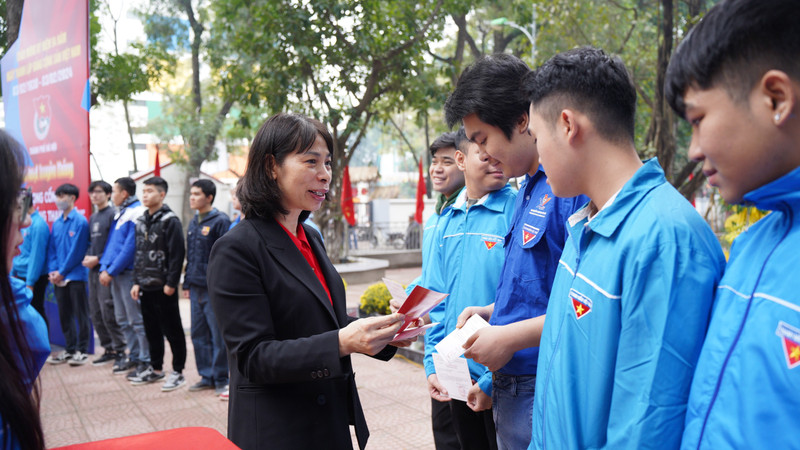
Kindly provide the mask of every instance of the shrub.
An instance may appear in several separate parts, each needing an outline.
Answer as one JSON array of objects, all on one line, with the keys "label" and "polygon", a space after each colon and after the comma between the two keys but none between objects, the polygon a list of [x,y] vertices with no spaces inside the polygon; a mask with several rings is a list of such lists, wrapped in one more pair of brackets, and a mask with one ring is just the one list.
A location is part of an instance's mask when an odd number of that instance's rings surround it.
[{"label": "shrub", "polygon": [[392,297],[384,283],[380,282],[369,286],[361,297],[360,309],[363,314],[378,314],[383,315],[390,314],[389,302]]}]

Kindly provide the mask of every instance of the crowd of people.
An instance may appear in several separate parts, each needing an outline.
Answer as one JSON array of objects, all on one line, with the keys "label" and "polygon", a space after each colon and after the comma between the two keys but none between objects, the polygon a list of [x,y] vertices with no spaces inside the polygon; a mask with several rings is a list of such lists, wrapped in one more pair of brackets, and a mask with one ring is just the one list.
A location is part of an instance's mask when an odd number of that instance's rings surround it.
[{"label": "crowd of people", "polygon": [[[725,0],[714,6],[677,47],[666,73],[666,101],[692,128],[689,154],[727,203],[753,205],[772,212],[736,240],[726,261],[717,238],[689,202],[670,184],[656,158],[641,162],[633,142],[637,90],[622,60],[590,46],[557,53],[534,71],[513,55],[484,56],[465,69],[444,106],[446,121],[460,130],[442,135],[432,144],[430,175],[439,200],[422,233],[422,274],[413,284],[450,294],[426,319],[440,324],[426,334],[424,366],[431,398],[434,439],[438,449],[651,448],[794,448],[800,384],[800,286],[790,270],[798,265],[800,194],[800,36],[794,22],[800,13],[796,0]],[[54,284],[67,349],[49,358],[51,364],[86,364],[90,314],[106,352],[92,364],[114,363],[114,373],[125,373],[134,385],[164,380],[163,391],[182,387],[186,349],[177,312],[177,290],[185,255],[188,260],[183,285],[192,302],[192,338],[201,379],[192,388],[225,391],[230,375],[229,438],[241,448],[352,448],[350,425],[362,450],[370,436],[357,391],[350,354],[363,353],[385,361],[411,342],[392,340],[406,319],[400,314],[358,319],[346,316],[343,281],[327,257],[321,235],[304,221],[328,198],[333,150],[332,135],[319,120],[281,112],[263,123],[251,145],[247,171],[236,191],[246,218],[231,230],[226,216],[212,209],[214,188],[199,181],[192,187],[192,207],[198,210],[185,240],[178,219],[163,202],[168,186],[159,176],[145,181],[140,204],[131,179],[93,183],[89,191],[97,210],[89,223],[73,209],[79,190],[68,183],[56,189],[61,216],[49,234],[22,186],[22,149],[3,132],[0,138],[0,188],[2,269],[11,277],[0,277],[0,419],[2,448],[43,449],[35,379],[49,353],[41,296],[48,283]],[[436,344],[477,314],[489,322],[463,344],[472,385],[463,401],[452,399],[438,377]],[[171,344],[173,359],[169,376],[163,371],[164,337]],[[525,177],[518,192],[507,184],[510,177]],[[21,242],[24,256],[11,264]]]},{"label": "crowd of people", "polygon": [[[197,211],[184,238],[181,221],[164,201],[169,186],[162,177],[154,176],[144,181],[140,200],[136,197],[137,184],[129,177],[118,178],[113,185],[101,180],[91,182],[88,191],[94,212],[88,220],[76,210],[75,203],[82,193],[75,185],[67,183],[56,188],[56,205],[61,214],[50,229],[33,203],[26,207],[32,223],[21,231],[24,237],[19,256],[14,257],[11,275],[24,284],[32,294],[32,305],[47,322],[44,306],[47,285],[52,282],[65,349],[49,357],[47,363],[80,366],[89,362],[89,341],[93,324],[104,352],[90,362],[96,366],[113,363],[111,373],[126,376],[132,385],[142,385],[164,380],[161,390],[168,393],[187,384],[183,373],[187,353],[184,331],[179,309],[178,288],[185,268],[183,291],[191,300],[191,335],[199,378],[188,390],[193,391],[212,389],[224,400],[228,391],[228,370],[225,348],[208,301],[206,271],[211,247],[232,225],[227,215],[212,207],[217,189],[211,180],[199,179],[191,185],[190,207]],[[172,354],[172,369],[168,374],[163,371],[164,338],[169,342]]]}]

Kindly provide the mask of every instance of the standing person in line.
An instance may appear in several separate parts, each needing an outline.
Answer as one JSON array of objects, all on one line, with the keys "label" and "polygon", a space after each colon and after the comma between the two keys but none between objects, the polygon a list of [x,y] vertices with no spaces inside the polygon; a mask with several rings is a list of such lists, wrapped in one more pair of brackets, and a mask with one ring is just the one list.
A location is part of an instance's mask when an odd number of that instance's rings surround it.
[{"label": "standing person in line", "polygon": [[682,443],[683,449],[758,448],[798,448],[798,417],[800,413],[800,280],[797,276],[800,245],[800,29],[797,25],[800,3],[794,0],[731,0],[717,3],[678,46],[667,71],[666,97],[676,112],[693,126],[688,156],[701,164],[710,184],[717,187],[726,202],[772,211],[734,240],[725,274],[713,295],[715,305],[690,390]]},{"label": "standing person in line", "polygon": [[540,157],[556,196],[588,195],[592,202],[568,218],[569,244],[565,246],[556,273],[542,333],[533,414],[532,448],[677,448],[680,443],[690,385],[711,310],[713,295],[726,263],[716,236],[695,209],[667,180],[656,158],[642,163],[634,146],[635,87],[622,61],[596,48],[582,47],[552,57],[524,81],[530,108],[530,132],[537,141]]},{"label": "standing person in line", "polygon": [[99,280],[102,285],[111,287],[116,320],[125,338],[129,353],[127,359],[124,353],[118,353],[112,371],[115,374],[135,375],[140,371],[146,370],[150,363],[149,347],[144,328],[140,306],[131,296],[135,248],[135,219],[142,215],[145,209],[136,197],[136,183],[129,177],[123,177],[116,180],[113,186],[111,199],[118,209],[113,220],[104,252],[100,260],[100,271]]},{"label": "standing person in line", "polygon": [[55,191],[57,208],[62,212],[62,216],[54,222],[48,252],[49,281],[54,284],[61,328],[65,339],[65,350],[47,360],[52,364],[68,363],[75,366],[85,364],[88,360],[87,354],[91,330],[91,325],[86,291],[88,278],[88,270],[80,264],[86,253],[89,241],[88,220],[75,209],[75,202],[79,196],[79,189],[74,185],[67,183],[59,186]]},{"label": "standing person in line", "polygon": [[230,197],[232,206],[234,210],[239,211],[239,213],[229,226],[229,230],[233,228],[237,225],[244,219],[244,215],[241,210],[242,208],[238,196],[238,189],[240,188],[242,181],[241,177],[237,182],[236,186],[231,192]]},{"label": "standing person in line", "polygon": [[125,338],[116,319],[113,300],[110,287],[100,283],[99,262],[105,248],[116,209],[109,204],[112,188],[110,184],[104,181],[93,181],[89,187],[89,193],[92,204],[96,207],[96,212],[89,218],[89,245],[86,255],[81,264],[89,269],[89,307],[91,318],[100,341],[100,345],[105,349],[104,354],[92,361],[92,365],[102,365],[115,362],[120,357],[124,358],[126,345]]},{"label": "standing person in line", "polygon": [[[427,220],[423,228],[422,237],[422,274],[408,285],[406,292],[410,293],[417,284],[430,289],[431,272],[438,269],[437,265],[439,245],[434,243],[437,230],[442,215],[455,201],[464,186],[464,173],[459,169],[455,159],[456,147],[456,132],[446,132],[433,141],[429,149],[432,158],[429,173],[434,190],[439,193],[433,214]],[[431,397],[431,418],[434,443],[437,450],[461,450],[454,426],[449,403],[437,400]],[[444,322],[445,304],[440,302],[429,314],[428,322]],[[392,311],[396,312],[401,305],[392,300]],[[435,329],[428,331],[425,337],[427,346],[427,341]]]},{"label": "standing person in line", "polygon": [[238,194],[247,219],[224,236],[214,246],[209,260],[208,283],[211,301],[230,355],[231,371],[231,396],[228,411],[228,435],[230,440],[244,450],[268,447],[274,450],[308,448],[353,449],[350,427],[353,423],[359,447],[365,448],[369,433],[358,396],[350,355],[357,352],[388,360],[396,352],[393,346],[387,346],[403,323],[403,316],[398,314],[362,319],[347,317],[342,279],[328,259],[319,234],[303,222],[308,213],[319,208],[327,195],[331,179],[332,136],[321,122],[299,115],[282,113],[269,118],[258,131],[249,150],[248,168]]},{"label": "standing person in line", "polygon": [[39,213],[37,208],[31,203],[28,212],[31,219],[31,224],[22,230],[23,238],[23,243],[20,248],[20,254],[14,259],[12,275],[24,281],[26,285],[33,293],[32,305],[43,317],[47,326],[49,325],[44,306],[46,289],[49,282],[48,277],[47,257],[50,235],[50,228],[45,220]]},{"label": "standing person in line", "polygon": [[492,409],[492,375],[485,366],[468,359],[469,375],[473,383],[466,400],[451,399],[439,381],[433,356],[437,352],[434,347],[447,335],[455,331],[459,315],[466,307],[487,305],[493,302],[504,259],[504,239],[511,223],[517,192],[510,186],[501,169],[492,163],[491,158],[474,143],[468,141],[462,127],[457,134],[455,156],[458,169],[464,173],[465,186],[451,207],[441,217],[433,243],[439,247],[429,283],[432,290],[450,293],[442,302],[445,308],[441,323],[426,336],[424,364],[431,398],[449,403],[455,429],[462,449],[494,449],[498,448]]},{"label": "standing person in line", "polygon": [[[0,397],[0,448],[5,449],[43,450],[46,446],[38,409],[39,397],[39,388],[35,381],[49,353],[49,343],[47,339],[47,327],[42,317],[30,306],[31,292],[25,287],[26,282],[9,277],[14,259],[23,243],[21,228],[30,225],[27,213],[32,202],[30,190],[19,190],[23,180],[24,149],[4,131],[0,130],[0,208],[0,324]],[[17,290],[12,287],[13,281],[19,282]],[[19,295],[26,299],[20,302]]]},{"label": "standing person in line", "polygon": [[142,192],[142,203],[147,209],[136,221],[136,246],[133,282],[130,294],[133,299],[140,302],[144,326],[151,353],[151,365],[128,378],[133,385],[143,385],[163,379],[164,337],[169,341],[173,357],[172,371],[160,390],[166,392],[178,389],[186,383],[182,373],[186,359],[186,342],[180,315],[177,287],[179,283],[185,252],[181,223],[177,215],[163,202],[169,186],[163,178],[155,176],[144,181]]},{"label": "standing person in line", "polygon": [[183,287],[185,296],[191,299],[191,336],[197,368],[201,380],[189,387],[189,391],[199,391],[213,388],[218,396],[224,393],[228,390],[228,363],[225,345],[218,327],[216,318],[210,303],[206,275],[211,248],[218,239],[227,232],[231,225],[228,216],[212,206],[216,195],[216,187],[211,180],[201,179],[194,182],[191,187],[189,200],[191,208],[197,211],[188,228],[186,237],[187,257],[186,270]]},{"label": "standing person in line", "polygon": [[465,308],[456,326],[460,328],[471,315],[479,314],[493,326],[477,331],[469,341],[465,356],[488,367],[492,372],[492,405],[499,449],[525,449],[531,440],[531,417],[537,373],[538,343],[555,273],[567,236],[565,226],[567,218],[589,200],[585,197],[567,198],[555,197],[548,183],[547,175],[540,164],[536,140],[528,131],[529,117],[529,103],[521,93],[521,83],[530,70],[522,60],[511,55],[499,54],[482,58],[463,71],[453,92],[445,103],[446,120],[450,126],[463,122],[467,137],[493,158],[507,177],[526,177],[517,198],[510,227],[505,237],[505,257],[493,303],[484,307]]}]

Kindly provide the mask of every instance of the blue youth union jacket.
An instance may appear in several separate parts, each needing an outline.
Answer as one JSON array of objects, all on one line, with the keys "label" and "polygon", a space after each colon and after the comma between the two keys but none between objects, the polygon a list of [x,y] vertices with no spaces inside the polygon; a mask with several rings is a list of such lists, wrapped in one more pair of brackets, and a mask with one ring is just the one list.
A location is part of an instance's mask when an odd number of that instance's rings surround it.
[{"label": "blue youth union jacket", "polygon": [[643,165],[623,187],[610,205],[605,206],[588,224],[586,207],[569,218],[569,233],[551,291],[540,349],[533,414],[532,448],[572,449],[587,448],[646,448],[669,449],[679,447],[691,380],[707,326],[714,292],[721,277],[725,262],[719,243],[710,228],[690,204],[667,181],[655,158]]},{"label": "blue youth union jacket", "polygon": [[745,195],[746,204],[773,211],[738,237],[732,247],[729,264],[717,290],[711,321],[691,388],[682,447],[686,449],[779,448],[800,448],[797,433],[800,428],[800,279],[797,275],[800,257],[800,167],[786,175]]},{"label": "blue youth union jacket", "polygon": [[[462,191],[452,208],[441,216],[434,243],[440,247],[435,260],[429,284],[431,289],[451,294],[443,301],[444,313],[441,323],[426,341],[424,364],[427,376],[435,372],[432,355],[435,345],[445,336],[454,330],[459,314],[468,306],[483,306],[493,303],[504,259],[504,240],[513,216],[516,191],[508,185],[486,195],[467,210],[466,205],[466,189]],[[468,359],[471,377],[487,395],[491,395],[491,374],[486,367]]]},{"label": "blue youth union jacket", "polygon": [[58,271],[68,281],[88,281],[88,269],[81,264],[89,244],[89,233],[88,220],[74,208],[66,217],[59,216],[52,225],[52,235],[49,241],[48,258],[48,271]]}]

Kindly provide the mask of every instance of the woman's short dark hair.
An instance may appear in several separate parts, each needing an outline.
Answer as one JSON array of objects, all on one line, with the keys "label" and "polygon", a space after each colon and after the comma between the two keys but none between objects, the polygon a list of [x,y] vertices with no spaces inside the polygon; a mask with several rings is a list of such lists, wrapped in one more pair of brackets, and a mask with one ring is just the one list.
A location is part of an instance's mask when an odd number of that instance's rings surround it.
[{"label": "woman's short dark hair", "polygon": [[7,241],[17,206],[19,192],[23,179],[23,150],[19,143],[5,132],[0,130],[0,209],[0,269],[0,329],[0,398],[0,425],[4,439],[8,439],[9,434],[15,438],[20,448],[31,449],[44,449],[44,438],[38,408],[39,389],[36,383],[32,386],[33,396],[25,382],[26,374],[35,373],[33,358],[21,324],[9,278],[10,267],[7,267],[6,254],[11,243]]},{"label": "woman's short dark hair", "polygon": [[[247,169],[237,193],[245,217],[257,217],[271,218],[279,214],[288,214],[282,204],[282,196],[280,188],[271,173],[271,168],[282,164],[286,157],[292,153],[302,153],[311,148],[318,135],[322,137],[333,158],[333,139],[326,127],[320,121],[303,115],[291,113],[280,113],[271,117],[261,126],[252,142],[249,152]],[[301,215],[300,221],[306,219]]]}]

